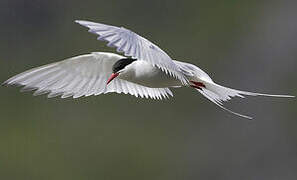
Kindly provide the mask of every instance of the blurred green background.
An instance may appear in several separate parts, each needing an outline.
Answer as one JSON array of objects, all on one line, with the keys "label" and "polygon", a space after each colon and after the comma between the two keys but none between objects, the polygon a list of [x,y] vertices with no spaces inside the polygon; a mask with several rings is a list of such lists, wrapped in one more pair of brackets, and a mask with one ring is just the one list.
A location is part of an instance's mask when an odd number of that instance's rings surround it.
[{"label": "blurred green background", "polygon": [[[44,96],[33,97],[30,93],[19,93],[19,88],[1,86],[0,117],[0,179],[11,180],[64,180],[101,179],[114,180],[118,179],[141,180],[203,179],[220,180],[282,179],[295,180],[297,176],[297,107],[296,99],[288,99],[253,97],[243,100],[235,100],[227,105],[234,110],[255,117],[252,121],[239,118],[221,110],[190,88],[173,89],[175,96],[169,100],[159,101],[140,99],[128,95],[110,94],[77,99],[48,99]],[[115,52],[115,49],[108,48],[86,29],[74,23],[76,19],[90,20],[129,28],[157,44],[174,59],[190,62],[196,64],[210,74],[215,81],[223,85],[239,89],[260,92],[297,95],[296,77],[297,57],[297,2],[282,0],[271,1],[257,0],[248,1],[240,0],[203,1],[153,0],[95,0],[74,1],[48,0],[0,0],[0,32],[1,36],[0,77],[1,82],[16,74],[31,68],[81,54],[97,51]]]}]

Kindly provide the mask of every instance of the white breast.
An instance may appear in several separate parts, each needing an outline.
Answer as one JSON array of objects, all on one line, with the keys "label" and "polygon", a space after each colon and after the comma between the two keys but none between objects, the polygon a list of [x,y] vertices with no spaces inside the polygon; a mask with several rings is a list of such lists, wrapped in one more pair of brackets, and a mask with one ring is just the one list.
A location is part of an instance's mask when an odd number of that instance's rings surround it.
[{"label": "white breast", "polygon": [[126,67],[125,70],[117,77],[134,83],[153,88],[160,88],[176,86],[181,86],[182,84],[181,82],[173,77],[168,75],[160,69],[156,67],[145,61],[143,61],[137,60],[139,61],[135,61]]}]

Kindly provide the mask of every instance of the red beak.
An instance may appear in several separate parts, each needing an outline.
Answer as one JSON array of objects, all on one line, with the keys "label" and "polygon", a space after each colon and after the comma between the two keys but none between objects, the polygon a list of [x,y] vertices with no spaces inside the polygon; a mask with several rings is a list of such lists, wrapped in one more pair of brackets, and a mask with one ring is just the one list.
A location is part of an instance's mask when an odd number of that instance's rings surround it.
[{"label": "red beak", "polygon": [[120,74],[118,73],[112,73],[107,82],[107,85],[115,78]]}]

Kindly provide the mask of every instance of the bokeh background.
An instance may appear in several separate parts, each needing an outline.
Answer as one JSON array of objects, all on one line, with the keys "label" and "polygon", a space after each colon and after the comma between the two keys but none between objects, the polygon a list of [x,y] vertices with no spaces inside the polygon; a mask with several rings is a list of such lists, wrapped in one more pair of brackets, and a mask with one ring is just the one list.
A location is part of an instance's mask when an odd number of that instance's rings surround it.
[{"label": "bokeh background", "polygon": [[[297,176],[297,108],[296,99],[253,97],[244,100],[236,99],[227,105],[233,110],[256,117],[251,121],[237,117],[221,110],[190,88],[173,89],[175,96],[169,100],[159,101],[140,99],[127,95],[112,94],[76,99],[48,99],[44,96],[34,97],[29,93],[19,93],[19,88],[1,86],[0,91],[0,179],[13,180],[41,180],[50,179],[59,180],[106,179],[149,180],[180,179],[195,180],[199,179],[258,180],[295,180]],[[82,1],[40,0],[0,0],[0,78],[1,82],[16,74],[31,68],[81,54],[97,51],[115,52],[114,49],[108,48],[86,29],[74,23],[76,19],[88,20],[126,27],[155,42],[174,59],[194,63],[209,73],[212,78],[220,84],[239,89],[260,92],[297,95],[296,73],[297,61],[297,1],[277,0],[273,1],[255,0],[188,1],[168,0],[86,0]]]}]

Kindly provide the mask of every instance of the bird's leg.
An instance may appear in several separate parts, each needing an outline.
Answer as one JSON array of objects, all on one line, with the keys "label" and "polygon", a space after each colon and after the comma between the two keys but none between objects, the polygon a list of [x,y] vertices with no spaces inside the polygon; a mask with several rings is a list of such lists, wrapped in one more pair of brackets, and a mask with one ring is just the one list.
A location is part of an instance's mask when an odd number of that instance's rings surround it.
[{"label": "bird's leg", "polygon": [[197,89],[202,90],[202,86],[204,89],[206,87],[203,83],[194,81],[189,81],[194,84],[190,85],[192,87]]}]

